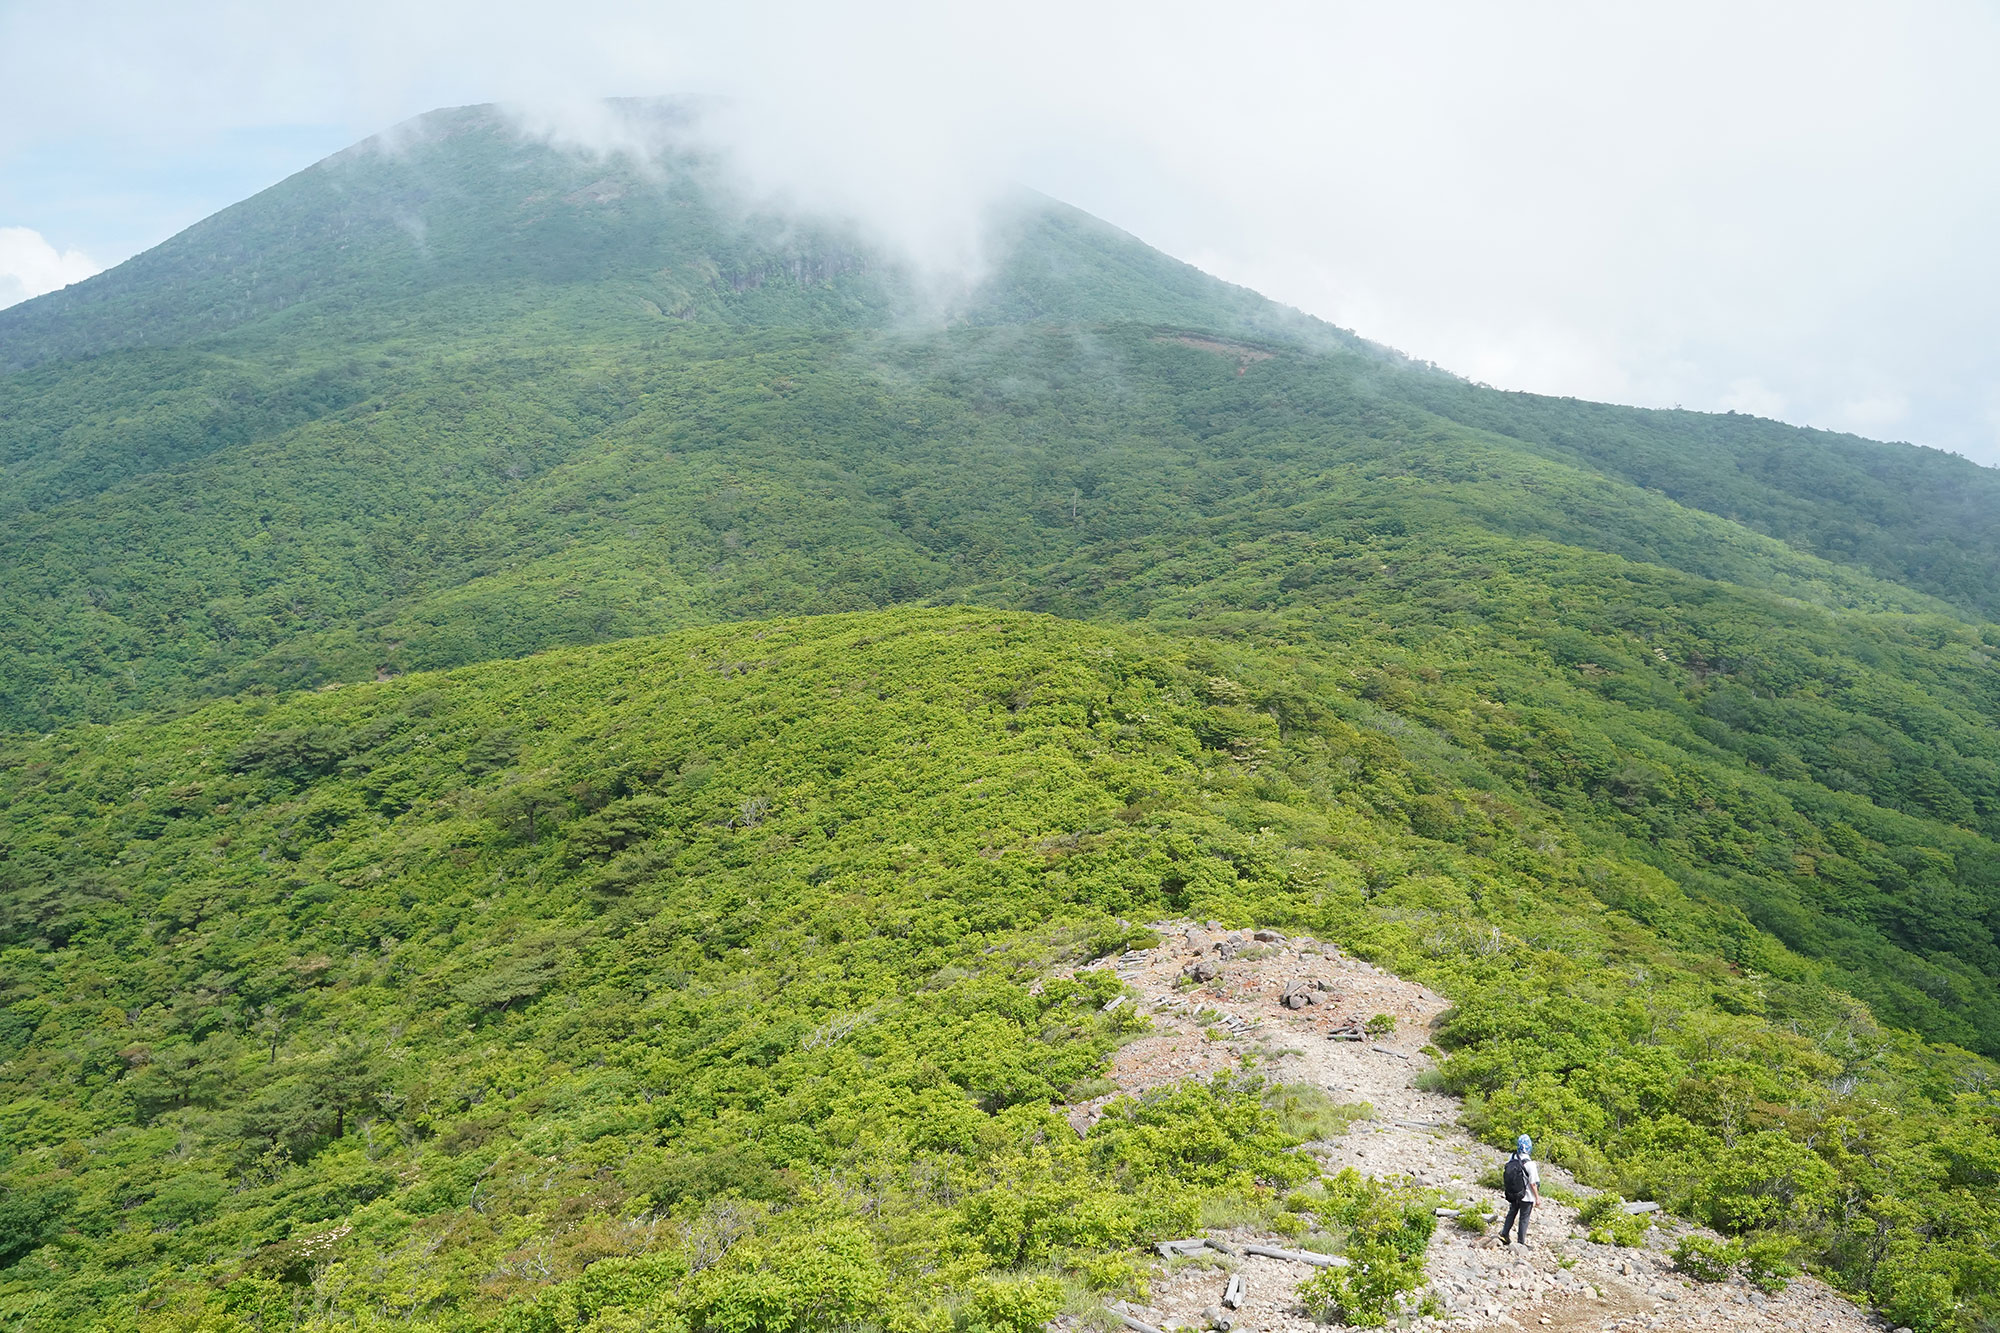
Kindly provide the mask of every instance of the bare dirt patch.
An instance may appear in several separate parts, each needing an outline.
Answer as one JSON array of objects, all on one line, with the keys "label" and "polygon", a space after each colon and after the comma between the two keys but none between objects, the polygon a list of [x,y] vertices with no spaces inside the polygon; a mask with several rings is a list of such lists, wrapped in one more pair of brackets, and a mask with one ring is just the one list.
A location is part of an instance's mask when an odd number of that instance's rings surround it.
[{"label": "bare dirt patch", "polygon": [[1190,335],[1163,335],[1155,341],[1169,342],[1233,359],[1237,362],[1237,372],[1240,377],[1252,363],[1272,358],[1276,354],[1268,350],[1250,345],[1226,340]]}]

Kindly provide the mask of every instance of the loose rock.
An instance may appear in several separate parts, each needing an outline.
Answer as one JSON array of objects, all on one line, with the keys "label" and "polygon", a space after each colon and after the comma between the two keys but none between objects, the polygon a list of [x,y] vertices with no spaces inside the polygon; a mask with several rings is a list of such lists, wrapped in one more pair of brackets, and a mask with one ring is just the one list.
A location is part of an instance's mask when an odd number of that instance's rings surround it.
[{"label": "loose rock", "polygon": [[[1120,972],[1154,1022],[1153,1030],[1116,1052],[1109,1073],[1123,1094],[1172,1085],[1250,1063],[1271,1080],[1312,1085],[1346,1103],[1370,1103],[1375,1118],[1356,1121],[1346,1135],[1304,1146],[1332,1172],[1351,1165],[1379,1178],[1418,1182],[1441,1191],[1444,1210],[1426,1256],[1426,1289],[1407,1300],[1396,1322],[1405,1327],[1457,1331],[1547,1327],[1573,1333],[1646,1328],[1691,1333],[1883,1333],[1880,1326],[1813,1278],[1798,1278],[1781,1294],[1751,1297],[1742,1282],[1685,1285],[1671,1275],[1668,1252],[1684,1226],[1653,1227],[1639,1249],[1585,1242],[1573,1209],[1550,1200],[1535,1212],[1528,1249],[1502,1248],[1491,1232],[1496,1193],[1471,1184],[1502,1157],[1457,1129],[1458,1102],[1415,1086],[1416,1073],[1432,1064],[1413,1055],[1444,1006],[1442,997],[1331,950],[1302,963],[1302,940],[1286,944],[1248,931],[1233,942],[1283,946],[1221,966],[1220,926],[1206,931],[1207,952],[1194,949],[1194,922],[1155,925],[1162,935],[1190,945],[1119,959]],[[1128,1330],[1200,1328],[1212,1310],[1235,1323],[1230,1333],[1320,1333],[1293,1293],[1329,1256],[1309,1254],[1289,1240],[1243,1227],[1203,1237],[1208,1265],[1197,1255],[1153,1276],[1147,1304],[1124,1316]],[[1376,1012],[1392,1015],[1408,1049],[1364,1040],[1361,1020]],[[1201,963],[1199,994],[1177,995],[1172,983]],[[1313,1015],[1284,1005],[1287,994],[1320,997]],[[1589,1193],[1550,1164],[1543,1179]],[[1081,1333],[1073,1316],[1052,1322],[1053,1333]],[[1450,1213],[1483,1217],[1485,1228],[1461,1227]],[[1433,1298],[1441,1316],[1417,1316],[1418,1300]],[[1302,1040],[1314,1033],[1348,1037],[1354,1042]],[[1109,1095],[1071,1110],[1096,1113]],[[1240,1306],[1228,1300],[1240,1280]],[[1298,977],[1309,966],[1324,975]],[[1632,1211],[1644,1219],[1656,1206]]]}]

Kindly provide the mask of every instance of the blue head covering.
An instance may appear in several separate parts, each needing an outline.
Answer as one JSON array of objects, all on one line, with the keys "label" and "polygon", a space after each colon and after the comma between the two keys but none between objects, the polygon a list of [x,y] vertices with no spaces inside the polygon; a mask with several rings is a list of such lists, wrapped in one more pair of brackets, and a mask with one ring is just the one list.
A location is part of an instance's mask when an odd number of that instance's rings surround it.
[{"label": "blue head covering", "polygon": [[1523,1134],[1516,1139],[1516,1149],[1523,1154],[1531,1154],[1532,1148],[1532,1140],[1530,1136]]}]

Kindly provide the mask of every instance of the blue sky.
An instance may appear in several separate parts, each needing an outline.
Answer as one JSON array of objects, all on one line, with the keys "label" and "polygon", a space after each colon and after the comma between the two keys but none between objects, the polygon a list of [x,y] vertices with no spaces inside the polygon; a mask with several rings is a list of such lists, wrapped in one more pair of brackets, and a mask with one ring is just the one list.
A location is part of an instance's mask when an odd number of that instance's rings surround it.
[{"label": "blue sky", "polygon": [[0,220],[17,225],[27,223],[50,240],[111,262],[129,256],[345,146],[355,137],[347,125],[230,126],[160,144],[111,132],[67,136],[51,134],[18,147],[0,165]]},{"label": "blue sky", "polygon": [[508,101],[544,130],[589,143],[591,98],[694,91],[730,97],[742,167],[767,189],[854,214],[939,264],[963,259],[982,200],[1018,180],[1096,212],[1189,261],[1486,383],[1623,402],[1742,411],[1940,447],[2000,464],[2000,47],[2000,7],[1983,3],[1691,3],[1655,8],[1540,4],[1149,4],[683,3],[330,0],[308,7],[197,0],[174,4],[0,0],[0,304],[116,262],[368,133],[438,105]]}]

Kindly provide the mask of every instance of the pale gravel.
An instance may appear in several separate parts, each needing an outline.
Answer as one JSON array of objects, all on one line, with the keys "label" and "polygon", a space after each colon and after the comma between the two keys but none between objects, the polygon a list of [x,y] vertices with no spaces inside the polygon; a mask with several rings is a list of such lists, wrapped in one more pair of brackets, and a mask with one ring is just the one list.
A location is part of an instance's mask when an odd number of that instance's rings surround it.
[{"label": "pale gravel", "polygon": [[[1158,948],[1086,966],[1113,969],[1132,990],[1153,1031],[1117,1051],[1109,1069],[1118,1093],[1064,1109],[1081,1133],[1113,1097],[1251,1065],[1271,1081],[1315,1084],[1342,1102],[1369,1102],[1375,1113],[1337,1141],[1305,1145],[1332,1172],[1350,1165],[1376,1179],[1433,1186],[1505,1216],[1504,1200],[1474,1182],[1505,1157],[1457,1128],[1458,1100],[1417,1089],[1414,1079],[1434,1062],[1421,1051],[1447,1002],[1428,990],[1309,939],[1256,946],[1249,936],[1172,920],[1154,925],[1164,940]],[[1535,1209],[1528,1250],[1502,1248],[1494,1235],[1475,1236],[1441,1218],[1427,1257],[1427,1291],[1447,1308],[1444,1317],[1404,1316],[1408,1328],[1599,1330],[1879,1330],[1887,1326],[1814,1278],[1797,1278],[1781,1293],[1769,1296],[1737,1280],[1700,1285],[1674,1272],[1666,1254],[1678,1236],[1697,1229],[1662,1213],[1643,1250],[1589,1243],[1570,1209],[1550,1201]],[[1320,1328],[1301,1310],[1293,1291],[1313,1271],[1302,1264],[1252,1256],[1235,1259],[1211,1252],[1201,1258],[1157,1263],[1147,1304],[1121,1307],[1134,1318],[1163,1329],[1207,1327],[1205,1311],[1217,1307],[1230,1271],[1244,1274],[1249,1299],[1233,1316],[1237,1333],[1305,1333]],[[1223,938],[1271,950],[1268,957],[1223,959],[1216,979],[1190,992],[1175,988],[1183,967]],[[1361,1043],[1327,1040],[1328,1029],[1378,1014],[1397,1019],[1393,1036]],[[1280,990],[1294,978],[1332,982],[1330,1002],[1294,1011],[1280,1005]],[[1292,1245],[1288,1238],[1237,1231],[1210,1233],[1227,1241]],[[1559,1168],[1544,1165],[1543,1181],[1590,1194]],[[1208,1035],[1231,1018],[1246,1026],[1240,1034]],[[1211,1010],[1221,1017],[1198,1027],[1195,1010]]]}]

